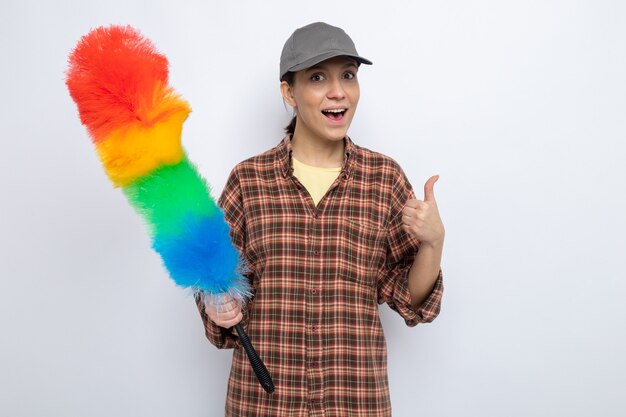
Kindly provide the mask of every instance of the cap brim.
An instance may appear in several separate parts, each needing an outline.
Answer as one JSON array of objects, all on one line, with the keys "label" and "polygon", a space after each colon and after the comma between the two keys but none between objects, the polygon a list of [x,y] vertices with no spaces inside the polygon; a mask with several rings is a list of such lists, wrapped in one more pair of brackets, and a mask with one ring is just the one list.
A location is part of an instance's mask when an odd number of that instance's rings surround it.
[{"label": "cap brim", "polygon": [[353,58],[358,62],[363,64],[372,65],[372,61],[354,54],[343,52],[345,51],[330,51],[325,53],[308,59],[301,63],[297,65],[287,69],[286,72],[294,72],[306,69],[328,59],[333,58],[337,56],[347,56]]}]

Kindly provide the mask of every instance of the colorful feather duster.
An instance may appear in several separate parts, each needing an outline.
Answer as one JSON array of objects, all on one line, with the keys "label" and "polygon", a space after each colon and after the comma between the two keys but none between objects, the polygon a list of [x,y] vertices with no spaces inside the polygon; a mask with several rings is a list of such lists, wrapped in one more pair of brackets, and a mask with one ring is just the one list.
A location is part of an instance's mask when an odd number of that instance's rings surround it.
[{"label": "colorful feather duster", "polygon": [[[81,121],[86,126],[106,173],[115,186],[122,188],[131,205],[146,221],[151,235],[153,248],[157,251],[174,282],[181,287],[195,291],[201,290],[215,301],[224,293],[242,301],[251,296],[248,280],[243,275],[244,267],[239,254],[230,241],[229,229],[221,211],[211,196],[209,187],[189,161],[181,145],[182,126],[191,110],[188,104],[168,84],[168,62],[165,56],[158,53],[151,42],[130,26],[111,26],[94,29],[82,38],[70,55],[66,83],[72,98],[77,105]],[[266,369],[267,381],[259,380],[268,392],[274,391]],[[240,324],[236,327],[242,344],[248,340]]]}]

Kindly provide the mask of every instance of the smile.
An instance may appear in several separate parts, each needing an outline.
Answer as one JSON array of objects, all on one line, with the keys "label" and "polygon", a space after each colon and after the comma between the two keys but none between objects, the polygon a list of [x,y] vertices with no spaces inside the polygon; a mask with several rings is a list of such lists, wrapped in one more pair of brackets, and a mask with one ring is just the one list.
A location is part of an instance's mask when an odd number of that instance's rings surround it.
[{"label": "smile", "polygon": [[335,121],[339,121],[343,120],[344,116],[348,109],[344,108],[339,108],[337,109],[333,109],[323,110],[322,113],[328,118]]}]

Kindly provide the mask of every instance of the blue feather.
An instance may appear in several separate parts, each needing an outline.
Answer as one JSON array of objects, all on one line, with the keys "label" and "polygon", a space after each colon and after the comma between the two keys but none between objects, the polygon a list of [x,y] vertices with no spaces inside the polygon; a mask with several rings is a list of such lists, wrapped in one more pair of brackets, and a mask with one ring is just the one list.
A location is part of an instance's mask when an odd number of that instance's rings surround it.
[{"label": "blue feather", "polygon": [[230,240],[228,226],[224,219],[222,211],[220,210],[211,217],[200,217],[195,213],[190,213],[182,222],[182,233],[169,235],[155,235],[153,243],[153,247],[160,255],[172,279],[179,286],[196,290],[203,290],[209,294],[215,296],[224,292],[242,299],[251,295],[248,279],[243,275],[245,267],[243,262]]}]

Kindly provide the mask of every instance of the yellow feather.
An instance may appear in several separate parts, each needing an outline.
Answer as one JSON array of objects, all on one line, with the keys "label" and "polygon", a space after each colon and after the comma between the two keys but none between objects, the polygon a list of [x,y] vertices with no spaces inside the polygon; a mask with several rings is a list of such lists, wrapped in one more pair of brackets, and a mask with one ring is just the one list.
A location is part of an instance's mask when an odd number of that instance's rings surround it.
[{"label": "yellow feather", "polygon": [[139,122],[114,130],[102,141],[96,144],[96,149],[107,174],[116,187],[124,187],[130,184],[136,179],[147,175],[160,166],[175,164],[182,160],[183,154],[181,142],[182,125],[191,110],[187,107],[180,111],[172,113],[165,119],[159,121],[149,126]]}]

